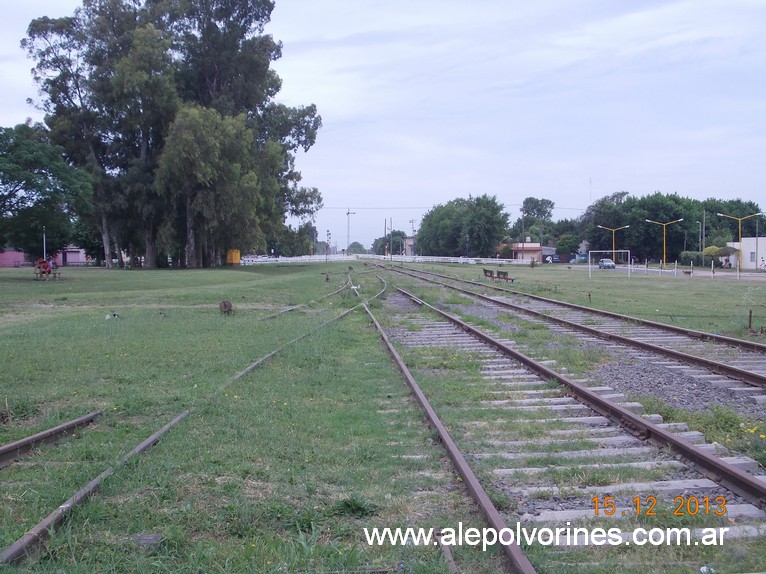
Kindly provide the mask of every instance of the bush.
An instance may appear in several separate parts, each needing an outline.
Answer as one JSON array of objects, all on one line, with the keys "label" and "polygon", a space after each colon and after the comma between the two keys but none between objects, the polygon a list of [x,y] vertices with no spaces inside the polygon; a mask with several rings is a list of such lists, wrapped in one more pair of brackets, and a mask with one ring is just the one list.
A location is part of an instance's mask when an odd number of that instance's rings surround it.
[{"label": "bush", "polygon": [[705,265],[704,259],[705,259],[704,255],[698,251],[682,251],[679,256],[679,264],[686,266],[692,264],[697,267]]}]

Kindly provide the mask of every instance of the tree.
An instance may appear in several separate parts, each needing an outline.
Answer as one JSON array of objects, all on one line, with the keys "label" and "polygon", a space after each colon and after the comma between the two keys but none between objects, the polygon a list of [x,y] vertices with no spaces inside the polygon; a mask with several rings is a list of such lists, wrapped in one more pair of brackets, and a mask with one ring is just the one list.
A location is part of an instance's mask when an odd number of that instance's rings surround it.
[{"label": "tree", "polygon": [[0,128],[0,215],[4,218],[13,216],[21,209],[30,207],[39,202],[54,199],[71,210],[83,212],[87,209],[91,188],[91,179],[83,172],[73,167],[64,159],[64,149],[51,143],[47,131],[40,125],[19,124],[14,128]]},{"label": "tree", "polygon": [[494,196],[483,195],[475,198],[453,200],[444,205],[439,205],[431,209],[423,218],[418,235],[418,244],[420,253],[430,255],[491,257],[495,255],[495,248],[506,233],[508,222],[508,216],[503,207]]},{"label": "tree", "polygon": [[[281,55],[281,44],[262,32],[274,6],[270,0],[85,0],[71,18],[38,18],[31,23],[23,45],[36,64],[33,73],[39,85],[52,140],[64,146],[68,160],[93,175],[93,215],[80,221],[100,229],[106,262],[113,247],[120,256],[123,247],[142,252],[149,267],[158,259],[160,248],[175,256],[191,247],[188,222],[189,210],[175,202],[156,180],[167,133],[183,104],[214,110],[222,118],[243,118],[249,151],[246,181],[235,173],[241,165],[241,143],[222,143],[211,179],[228,186],[218,193],[228,201],[198,204],[198,215],[208,219],[196,223],[199,245],[194,245],[194,264],[214,264],[224,243],[244,241],[247,251],[277,239],[284,230],[287,213],[309,221],[322,205],[319,190],[300,186],[301,175],[295,168],[294,153],[311,148],[322,123],[314,105],[292,108],[273,102],[282,82],[269,65]],[[228,209],[239,201],[238,192],[247,208],[231,214]],[[236,134],[241,127],[223,123],[221,129]]]},{"label": "tree", "polygon": [[347,253],[350,254],[365,254],[367,251],[361,243],[357,242],[353,242],[348,246]]},{"label": "tree", "polygon": [[523,200],[522,206],[520,211],[524,217],[544,222],[550,221],[552,216],[552,211],[555,205],[553,201],[546,199],[539,199],[532,197],[528,197]]},{"label": "tree", "polygon": [[580,239],[576,235],[570,234],[564,234],[559,239],[556,245],[556,252],[559,254],[570,254],[579,252]]},{"label": "tree", "polygon": [[375,254],[382,255],[398,254],[403,252],[404,240],[407,237],[405,232],[400,230],[393,230],[387,235],[374,240],[372,249]]},{"label": "tree", "polygon": [[42,253],[42,230],[45,225],[48,248],[52,254],[65,247],[70,239],[73,218],[88,214],[91,180],[87,174],[68,164],[63,157],[63,149],[51,143],[46,130],[40,125],[21,124],[13,128],[0,128],[0,246],[7,243],[15,248],[28,253]]},{"label": "tree", "polygon": [[192,268],[200,266],[205,262],[215,265],[228,248],[237,248],[247,251],[250,245],[265,241],[257,224],[264,197],[254,168],[252,152],[253,134],[246,126],[245,117],[225,118],[212,109],[195,106],[188,106],[181,110],[169,130],[166,145],[160,158],[156,184],[158,193],[163,195],[183,213],[184,253],[186,266]]}]

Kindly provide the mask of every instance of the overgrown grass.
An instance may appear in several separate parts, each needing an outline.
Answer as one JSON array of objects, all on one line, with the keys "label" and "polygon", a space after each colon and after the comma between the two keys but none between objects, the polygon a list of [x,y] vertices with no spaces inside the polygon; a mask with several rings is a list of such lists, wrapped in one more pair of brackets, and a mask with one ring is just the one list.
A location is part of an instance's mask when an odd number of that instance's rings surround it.
[{"label": "overgrown grass", "polygon": [[[0,544],[6,546],[82,486],[184,408],[196,407],[195,413],[171,431],[157,446],[119,469],[90,501],[76,511],[54,539],[48,554],[28,570],[43,572],[303,572],[355,570],[376,567],[417,572],[443,572],[444,560],[436,548],[369,547],[364,540],[363,527],[482,525],[402,382],[361,311],[316,332],[320,324],[361,301],[347,291],[320,304],[310,303],[345,283],[344,265],[208,271],[139,271],[67,270],[62,281],[37,284],[18,271],[0,272],[0,350],[8,360],[2,375],[2,405],[8,396],[8,415],[0,427],[0,444],[99,407],[105,412],[96,424],[55,447],[43,447],[33,456],[3,471],[4,495],[0,501]],[[456,548],[456,558],[466,571],[487,573],[501,571],[495,554]],[[259,357],[305,333],[312,333],[235,383],[232,377]],[[378,292],[380,283],[369,275],[361,279],[363,297]],[[297,303],[309,306],[266,321],[260,319]],[[147,548],[133,541],[138,535],[155,534],[159,543]],[[218,301],[229,298],[237,311],[231,316],[220,315]],[[330,270],[332,282],[325,282],[322,270]]]}]

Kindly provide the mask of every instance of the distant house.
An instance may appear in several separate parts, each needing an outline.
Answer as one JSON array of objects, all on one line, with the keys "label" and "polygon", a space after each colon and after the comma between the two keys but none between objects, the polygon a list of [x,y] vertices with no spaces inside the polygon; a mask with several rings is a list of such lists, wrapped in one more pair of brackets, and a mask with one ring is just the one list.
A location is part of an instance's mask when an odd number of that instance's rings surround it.
[{"label": "distant house", "polygon": [[[55,255],[54,259],[59,266],[75,265],[79,266],[88,264],[89,260],[84,250],[74,246],[67,246],[65,249]],[[0,252],[0,267],[18,267],[26,265],[31,265],[36,256],[10,249]]]},{"label": "distant house", "polygon": [[[762,258],[766,259],[766,237],[742,237],[742,241],[741,245],[742,251],[742,270],[757,270]],[[731,263],[732,267],[736,267],[739,257],[737,253],[724,258]],[[727,242],[727,246],[740,251],[740,242]]]},{"label": "distant house", "polygon": [[511,247],[513,254],[513,259],[518,260],[529,260],[534,259],[538,262],[542,261],[542,245],[538,242],[522,242],[518,243],[512,243]]},{"label": "distant house", "polygon": [[14,250],[5,250],[0,253],[0,267],[18,267],[26,263],[31,264],[31,259],[26,257],[25,253]]}]

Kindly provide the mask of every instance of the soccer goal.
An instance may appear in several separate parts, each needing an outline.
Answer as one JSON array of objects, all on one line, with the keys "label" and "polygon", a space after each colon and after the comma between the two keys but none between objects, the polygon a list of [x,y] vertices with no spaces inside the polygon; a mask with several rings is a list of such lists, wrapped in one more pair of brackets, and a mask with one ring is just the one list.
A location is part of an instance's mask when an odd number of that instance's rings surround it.
[{"label": "soccer goal", "polygon": [[588,252],[588,260],[589,278],[591,278],[593,269],[599,270],[599,262],[603,259],[608,259],[613,262],[616,268],[618,262],[626,265],[628,277],[630,278],[632,268],[632,264],[630,250],[623,249],[619,250],[594,250]]}]

